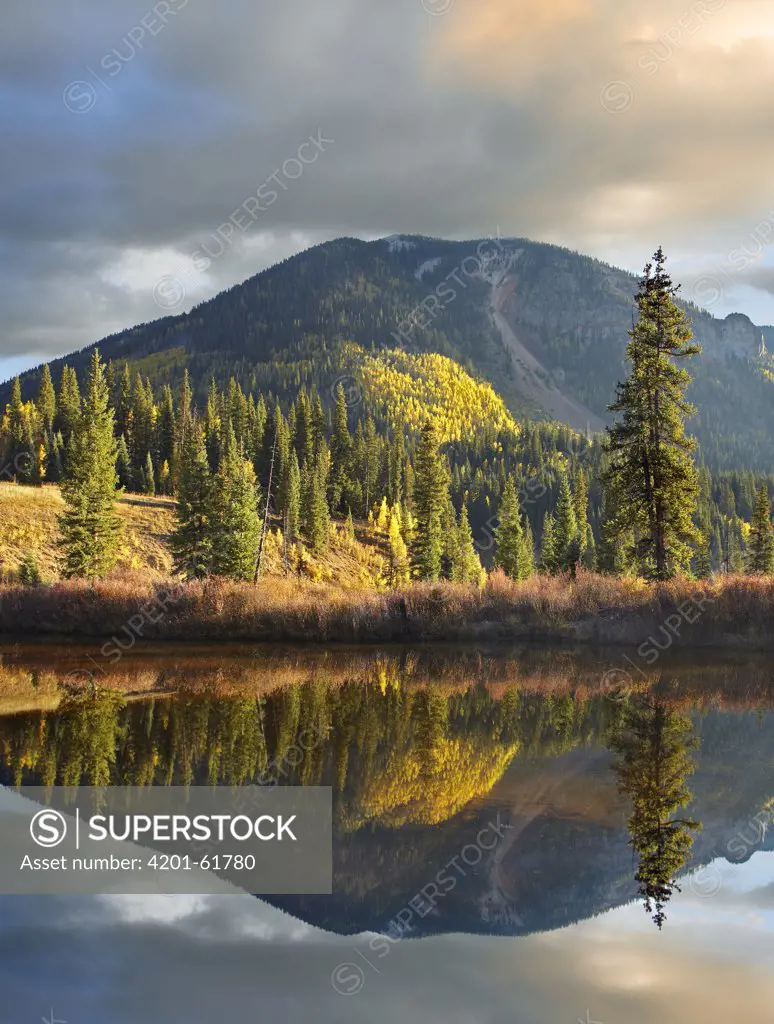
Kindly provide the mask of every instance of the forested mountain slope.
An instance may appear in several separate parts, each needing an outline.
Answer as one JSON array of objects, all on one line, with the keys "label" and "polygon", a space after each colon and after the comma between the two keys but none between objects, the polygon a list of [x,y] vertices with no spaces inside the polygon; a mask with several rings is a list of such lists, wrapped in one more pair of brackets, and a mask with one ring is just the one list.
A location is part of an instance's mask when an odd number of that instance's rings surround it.
[{"label": "forested mountain slope", "polygon": [[[494,387],[516,418],[547,418],[565,422],[577,430],[601,428],[616,384],[624,374],[624,351],[631,322],[636,281],[632,275],[565,249],[519,239],[452,242],[412,236],[398,236],[369,243],[345,238],[310,249],[234,287],[187,313],[140,325],[98,342],[104,359],[127,363],[155,386],[178,382],[187,367],[197,397],[203,403],[211,376],[223,385],[233,375],[245,390],[292,398],[301,385],[316,389],[328,403],[335,380],[350,375],[354,392],[363,391],[377,407],[386,403],[373,389],[396,381],[394,373],[375,374],[365,355],[376,350],[402,349],[411,354],[437,353],[449,357]],[[698,436],[706,462],[715,467],[774,469],[774,361],[759,352],[763,330],[739,313],[720,320],[690,305],[696,336],[705,351],[690,367],[695,375],[691,396],[699,409],[689,428]],[[86,367],[88,348],[51,365],[56,380],[65,361],[80,371]],[[40,374],[33,370],[21,380],[25,398],[35,395]],[[0,409],[9,400],[10,386],[0,386]]]}]

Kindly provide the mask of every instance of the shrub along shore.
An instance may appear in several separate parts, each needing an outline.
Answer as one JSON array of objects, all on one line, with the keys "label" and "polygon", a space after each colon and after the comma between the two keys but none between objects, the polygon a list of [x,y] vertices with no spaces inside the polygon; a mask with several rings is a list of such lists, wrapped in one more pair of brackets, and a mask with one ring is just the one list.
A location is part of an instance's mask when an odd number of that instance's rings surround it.
[{"label": "shrub along shore", "polygon": [[0,586],[0,633],[12,637],[103,638],[102,656],[115,661],[140,640],[253,641],[329,643],[356,643],[525,640],[537,642],[635,646],[638,662],[644,670],[669,648],[713,647],[774,649],[774,577],[719,576],[705,582],[679,578],[658,584],[579,571],[575,578],[540,575],[517,583],[495,570],[482,588],[467,584],[415,584],[396,590],[353,589],[274,578],[263,579],[258,585],[221,580],[152,582],[136,574],[96,581],[70,580],[47,586]]}]

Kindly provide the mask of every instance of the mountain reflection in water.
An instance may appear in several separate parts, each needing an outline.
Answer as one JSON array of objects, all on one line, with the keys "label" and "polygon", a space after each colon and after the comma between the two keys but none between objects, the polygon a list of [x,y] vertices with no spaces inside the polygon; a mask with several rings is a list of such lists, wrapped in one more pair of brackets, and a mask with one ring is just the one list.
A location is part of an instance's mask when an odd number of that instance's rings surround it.
[{"label": "mountain reflection in water", "polygon": [[[269,652],[258,657],[242,649],[182,656],[167,649],[126,658],[85,687],[77,650],[28,649],[6,652],[0,670],[0,780],[7,785],[135,785],[280,783],[334,788],[334,890],[331,896],[271,897],[268,902],[328,931],[345,934],[369,931],[415,936],[444,932],[519,934],[555,929],[639,898],[660,928],[670,899],[679,899],[682,876],[719,856],[736,863],[772,845],[767,830],[774,751],[771,672],[767,663],[675,664],[628,688],[602,693],[599,683],[611,661],[565,651],[557,654],[454,652]],[[500,822],[497,842],[460,862],[460,853]],[[448,893],[432,883],[456,857],[459,869]]]}]

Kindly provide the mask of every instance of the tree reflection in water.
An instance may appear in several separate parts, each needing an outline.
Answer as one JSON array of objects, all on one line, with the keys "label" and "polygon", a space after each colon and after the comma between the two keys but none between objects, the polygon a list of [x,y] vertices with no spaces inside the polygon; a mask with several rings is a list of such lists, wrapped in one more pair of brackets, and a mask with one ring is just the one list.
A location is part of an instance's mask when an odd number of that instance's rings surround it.
[{"label": "tree reflection in water", "polygon": [[620,726],[611,733],[610,747],[616,755],[615,767],[620,792],[632,801],[632,810],[628,820],[630,843],[640,860],[635,877],[646,909],[660,930],[666,918],[665,907],[674,892],[681,889],[674,879],[690,856],[695,834],[701,829],[701,824],[688,818],[674,817],[675,812],[689,803],[693,797],[685,782],[694,769],[692,754],[698,744],[691,721],[685,714],[667,705],[652,695],[636,696],[623,712]]}]

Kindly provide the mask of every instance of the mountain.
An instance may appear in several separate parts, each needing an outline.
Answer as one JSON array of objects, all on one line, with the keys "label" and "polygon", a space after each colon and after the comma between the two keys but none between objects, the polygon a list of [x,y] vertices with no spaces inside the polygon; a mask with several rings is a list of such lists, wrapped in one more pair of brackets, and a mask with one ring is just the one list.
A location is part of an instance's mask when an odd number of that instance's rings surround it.
[{"label": "mountain", "polygon": [[[453,242],[417,236],[394,236],[373,242],[344,238],[307,250],[222,293],[188,313],[137,326],[98,342],[104,358],[127,363],[155,385],[178,382],[187,367],[198,398],[203,401],[211,376],[224,384],[233,375],[245,389],[293,397],[301,384],[314,388],[328,401],[335,381],[344,378],[350,391],[388,416],[395,413],[381,388],[396,373],[425,376],[424,399],[433,389],[434,364],[410,364],[410,357],[433,353],[448,357],[477,378],[492,385],[514,418],[557,420],[579,431],[600,430],[608,420],[607,407],[625,370],[624,355],[637,281],[633,275],[572,251],[523,239]],[[692,398],[699,412],[689,423],[711,467],[774,470],[774,362],[762,342],[774,329],[756,327],[744,314],[732,314],[721,320],[686,302],[703,355],[692,361]],[[81,372],[89,357],[88,348],[51,364],[56,379],[65,361]],[[36,393],[38,370],[23,376],[25,398]],[[9,384],[0,388],[0,408],[9,400]]]}]

